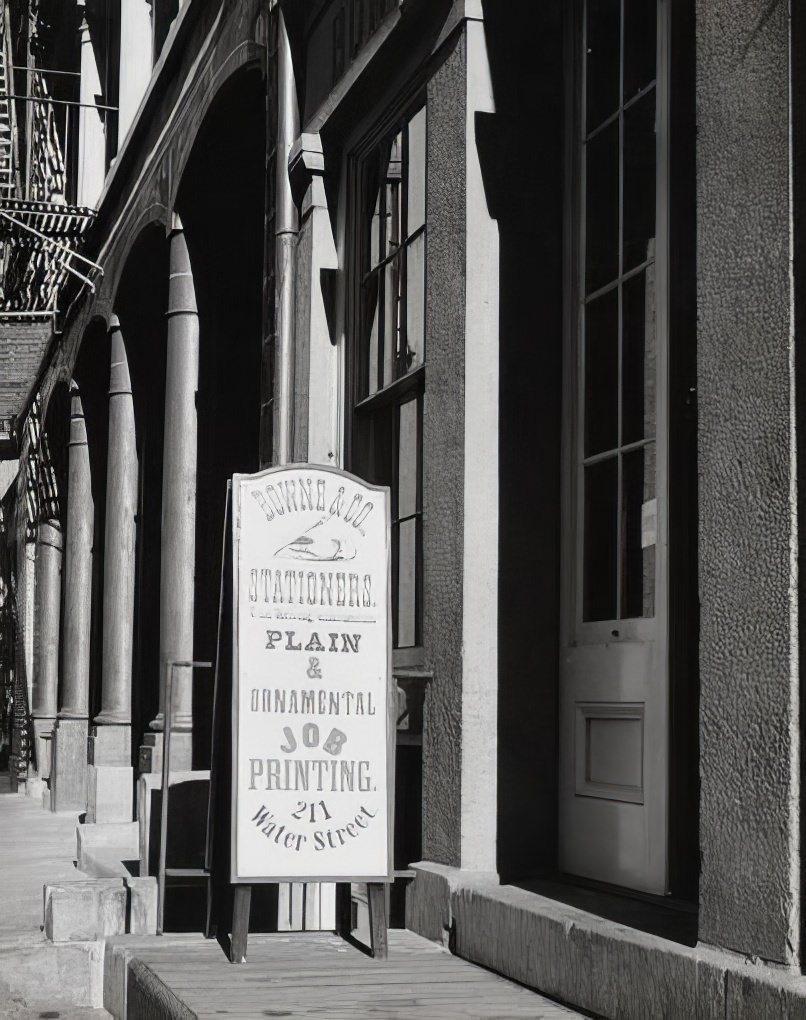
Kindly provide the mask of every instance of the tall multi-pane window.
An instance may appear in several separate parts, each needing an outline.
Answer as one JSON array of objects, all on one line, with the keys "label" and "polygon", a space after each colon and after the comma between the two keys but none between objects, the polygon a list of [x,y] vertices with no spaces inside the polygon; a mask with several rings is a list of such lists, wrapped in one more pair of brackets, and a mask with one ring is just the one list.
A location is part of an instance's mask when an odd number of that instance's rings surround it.
[{"label": "tall multi-pane window", "polygon": [[581,413],[579,453],[582,478],[582,621],[594,621],[652,617],[655,611],[656,433],[656,127],[658,100],[656,64],[657,4],[643,0],[586,0],[584,7],[584,70],[581,133],[580,341],[579,404]]},{"label": "tall multi-pane window", "polygon": [[426,110],[424,106],[367,154],[360,164],[356,232],[354,344],[354,414],[352,424],[353,469],[370,481],[391,486],[392,500],[393,633],[395,649],[414,649],[422,644],[422,407],[425,361]]}]

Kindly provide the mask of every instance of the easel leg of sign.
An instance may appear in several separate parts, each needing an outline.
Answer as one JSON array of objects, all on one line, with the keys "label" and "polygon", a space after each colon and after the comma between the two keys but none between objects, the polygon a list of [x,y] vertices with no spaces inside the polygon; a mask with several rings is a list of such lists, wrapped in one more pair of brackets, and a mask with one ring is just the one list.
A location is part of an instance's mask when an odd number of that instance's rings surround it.
[{"label": "easel leg of sign", "polygon": [[368,948],[353,935],[354,924],[350,883],[340,883],[337,892],[337,933],[349,944],[379,960],[386,960],[388,956],[388,904],[385,885],[381,883],[367,883],[367,891],[370,944]]},{"label": "easel leg of sign", "polygon": [[252,889],[251,885],[234,885],[233,896],[233,912],[230,948],[230,962],[234,964],[241,964],[246,962],[249,921]]},{"label": "easel leg of sign", "polygon": [[368,897],[370,940],[371,955],[376,959],[383,960],[388,959],[388,925],[387,892],[386,886],[381,883],[369,883],[367,887]]}]

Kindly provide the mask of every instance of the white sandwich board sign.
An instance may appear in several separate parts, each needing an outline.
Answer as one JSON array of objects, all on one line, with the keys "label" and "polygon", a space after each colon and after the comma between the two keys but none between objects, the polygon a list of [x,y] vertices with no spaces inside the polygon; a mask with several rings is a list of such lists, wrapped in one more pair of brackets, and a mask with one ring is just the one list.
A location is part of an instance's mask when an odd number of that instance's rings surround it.
[{"label": "white sandwich board sign", "polygon": [[336,469],[301,464],[233,477],[233,724],[231,881],[236,884],[281,881],[390,881],[393,875],[392,854],[395,718],[390,646],[390,537],[389,492]]}]

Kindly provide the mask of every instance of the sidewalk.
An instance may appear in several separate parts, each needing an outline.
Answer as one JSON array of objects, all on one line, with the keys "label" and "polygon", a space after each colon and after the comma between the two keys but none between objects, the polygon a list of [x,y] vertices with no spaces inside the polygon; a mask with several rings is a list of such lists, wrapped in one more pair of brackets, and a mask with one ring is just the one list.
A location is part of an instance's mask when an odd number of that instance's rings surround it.
[{"label": "sidewalk", "polygon": [[[256,1020],[268,1017],[326,1017],[330,1020],[373,1018],[408,1020],[567,1020],[580,1015],[454,956],[446,950],[407,931],[390,931],[389,960],[375,961],[330,933],[309,933],[249,936],[247,964],[231,966],[219,943],[196,935],[122,936],[95,943],[50,944],[42,932],[42,886],[48,881],[82,877],[74,867],[76,815],[46,812],[36,801],[9,790],[5,774],[0,777],[0,1020],[109,1020],[110,1013],[118,1020],[211,1020],[225,1015],[231,1020]],[[100,1001],[101,980],[106,1011],[86,1007]]]},{"label": "sidewalk", "polygon": [[73,864],[77,818],[75,814],[53,814],[22,793],[11,793],[7,773],[0,773],[0,1019],[24,1020],[58,1012],[59,1020],[100,1020],[109,1016],[104,1010],[88,1008],[93,997],[100,1002],[102,971],[102,947],[94,943],[78,943],[56,947],[47,941],[41,927],[43,922],[43,886],[46,881],[80,877]]}]

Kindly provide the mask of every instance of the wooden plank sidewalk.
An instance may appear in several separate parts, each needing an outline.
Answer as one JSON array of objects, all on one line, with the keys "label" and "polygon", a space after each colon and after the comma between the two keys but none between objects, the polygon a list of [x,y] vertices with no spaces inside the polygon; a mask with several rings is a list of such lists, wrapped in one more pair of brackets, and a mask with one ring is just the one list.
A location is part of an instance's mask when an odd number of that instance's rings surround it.
[{"label": "wooden plank sidewalk", "polygon": [[389,960],[375,961],[331,934],[313,933],[250,936],[248,960],[245,965],[231,966],[217,942],[178,936],[127,942],[131,980],[137,971],[140,997],[144,978],[154,987],[154,999],[163,999],[162,991],[168,988],[187,1010],[174,1015],[205,1020],[262,1020],[266,1017],[326,1017],[330,1020],[519,1020],[566,1020],[581,1015],[453,955],[441,947],[407,931],[391,930]]}]

